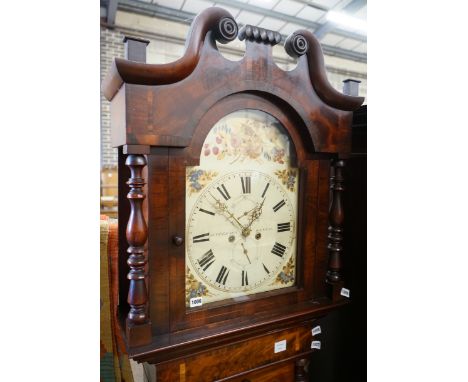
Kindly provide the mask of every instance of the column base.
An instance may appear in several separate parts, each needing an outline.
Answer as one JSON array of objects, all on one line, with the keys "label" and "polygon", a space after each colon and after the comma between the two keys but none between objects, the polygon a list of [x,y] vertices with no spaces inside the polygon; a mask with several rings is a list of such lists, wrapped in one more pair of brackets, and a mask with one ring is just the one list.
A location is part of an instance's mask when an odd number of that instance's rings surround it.
[{"label": "column base", "polygon": [[152,336],[151,333],[151,322],[149,321],[145,323],[141,324],[137,324],[131,323],[127,318],[126,323],[126,334],[127,344],[129,348],[136,347],[146,345],[151,343]]},{"label": "column base", "polygon": [[345,299],[345,297],[341,295],[341,290],[344,286],[344,282],[343,281],[333,282],[326,280],[327,288],[327,294],[329,298],[333,301],[339,301]]}]

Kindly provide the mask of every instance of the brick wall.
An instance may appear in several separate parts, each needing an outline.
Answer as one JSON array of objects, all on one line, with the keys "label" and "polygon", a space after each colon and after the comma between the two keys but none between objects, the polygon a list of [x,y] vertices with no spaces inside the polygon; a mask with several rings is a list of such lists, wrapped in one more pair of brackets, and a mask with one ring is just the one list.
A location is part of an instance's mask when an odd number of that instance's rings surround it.
[{"label": "brick wall", "polygon": [[[100,57],[101,83],[104,78],[112,62],[113,58],[118,57],[124,58],[124,53],[123,34],[117,31],[103,27],[101,27],[100,40]],[[110,124],[110,104],[101,93],[101,166],[103,167],[117,164],[117,149],[111,147]]]}]

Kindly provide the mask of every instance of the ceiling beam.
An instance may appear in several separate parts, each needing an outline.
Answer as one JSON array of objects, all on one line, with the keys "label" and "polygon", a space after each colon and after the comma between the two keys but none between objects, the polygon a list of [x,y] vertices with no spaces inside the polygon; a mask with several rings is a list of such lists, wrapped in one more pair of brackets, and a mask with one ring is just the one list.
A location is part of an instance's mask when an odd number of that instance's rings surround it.
[{"label": "ceiling beam", "polygon": [[108,0],[107,7],[107,24],[112,25],[116,24],[115,23],[116,14],[118,6],[118,0]]},{"label": "ceiling beam", "polygon": [[181,22],[185,24],[190,24],[196,15],[192,13],[183,11],[168,7],[162,6],[156,4],[133,0],[119,0],[118,8],[121,10],[126,11],[142,14],[149,16],[156,17],[161,17],[167,20]]},{"label": "ceiling beam", "polygon": [[[318,29],[314,31],[314,35],[320,40],[327,34],[336,28],[336,24],[331,22],[327,22],[322,24]],[[342,11],[351,14],[355,13],[368,3],[366,0],[354,0],[341,10]],[[333,31],[334,34],[338,34],[337,31]]]},{"label": "ceiling beam", "polygon": [[[316,22],[310,21],[293,16],[288,15],[269,9],[264,8],[247,3],[243,3],[236,0],[213,0],[218,4],[236,8],[250,12],[277,19],[282,21],[300,25],[308,29],[314,30],[321,27],[322,24]],[[352,38],[362,42],[367,42],[367,37],[361,34],[347,31],[340,29],[336,29],[334,33],[341,36],[348,38]],[[307,5],[309,6],[315,7],[309,4]]]},{"label": "ceiling beam", "polygon": [[[140,14],[148,16],[161,18],[167,20],[179,22],[187,25],[191,24],[192,20],[196,16],[195,14],[149,3],[133,0],[119,0],[118,9],[124,11]],[[328,45],[322,44],[322,49],[325,54],[355,61],[367,63],[367,54],[356,52]],[[285,39],[287,36],[283,35],[281,44],[284,44]]]},{"label": "ceiling beam", "polygon": [[339,48],[339,47],[322,44],[321,45],[324,54],[331,56],[335,56],[359,62],[366,63],[367,63],[367,54],[353,51],[347,49]]},{"label": "ceiling beam", "polygon": [[294,0],[297,2],[308,6],[316,9],[321,10],[325,12],[328,12],[329,10],[329,8],[318,4],[316,4],[308,0]]}]

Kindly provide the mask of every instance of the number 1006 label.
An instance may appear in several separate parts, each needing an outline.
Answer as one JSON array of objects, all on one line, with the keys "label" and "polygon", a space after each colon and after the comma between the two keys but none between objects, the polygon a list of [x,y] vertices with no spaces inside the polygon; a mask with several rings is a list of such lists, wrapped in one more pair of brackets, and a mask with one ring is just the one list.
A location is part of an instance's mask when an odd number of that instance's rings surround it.
[{"label": "number 1006 label", "polygon": [[194,297],[190,299],[190,307],[197,307],[202,305],[202,297]]}]

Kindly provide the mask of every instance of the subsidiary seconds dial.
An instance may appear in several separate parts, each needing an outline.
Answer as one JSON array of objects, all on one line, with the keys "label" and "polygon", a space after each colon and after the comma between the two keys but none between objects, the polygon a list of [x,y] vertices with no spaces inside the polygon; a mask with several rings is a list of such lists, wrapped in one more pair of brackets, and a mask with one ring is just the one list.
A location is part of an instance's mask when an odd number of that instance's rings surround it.
[{"label": "subsidiary seconds dial", "polygon": [[264,173],[252,170],[229,173],[207,186],[196,202],[188,219],[187,232],[187,254],[193,268],[206,283],[216,289],[228,292],[251,292],[277,275],[286,261],[295,254],[296,216],[287,192],[273,177]]}]

